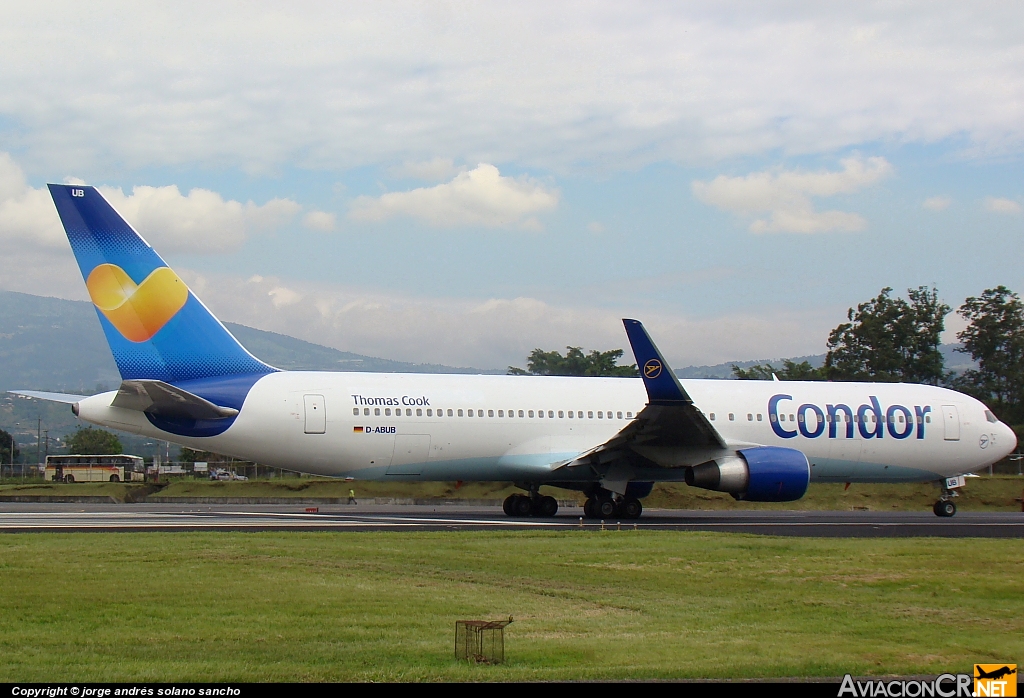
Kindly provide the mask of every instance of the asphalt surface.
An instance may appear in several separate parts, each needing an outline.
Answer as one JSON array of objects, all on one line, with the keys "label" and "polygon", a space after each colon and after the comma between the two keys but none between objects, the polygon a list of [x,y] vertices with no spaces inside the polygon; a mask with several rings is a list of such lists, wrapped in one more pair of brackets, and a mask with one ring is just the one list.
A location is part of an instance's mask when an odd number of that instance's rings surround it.
[{"label": "asphalt surface", "polygon": [[942,519],[928,512],[685,511],[648,509],[639,521],[582,520],[582,509],[563,508],[555,518],[512,519],[504,515],[498,507],[382,505],[211,505],[151,503],[112,504],[0,503],[0,533],[107,531],[111,532],[224,530],[239,531],[302,530],[306,531],[465,530],[527,530],[602,529],[628,529],[731,532],[807,537],[961,537],[1024,538],[1024,513],[982,513],[960,512],[954,518]]}]

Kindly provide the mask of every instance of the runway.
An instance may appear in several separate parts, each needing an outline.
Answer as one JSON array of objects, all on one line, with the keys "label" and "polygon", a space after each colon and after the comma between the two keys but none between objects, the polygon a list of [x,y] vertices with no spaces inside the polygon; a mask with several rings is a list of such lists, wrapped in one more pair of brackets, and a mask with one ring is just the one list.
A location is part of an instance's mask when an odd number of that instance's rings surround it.
[{"label": "runway", "polygon": [[690,511],[648,509],[639,521],[581,520],[580,509],[564,509],[554,518],[508,519],[498,507],[379,505],[322,505],[312,508],[303,505],[90,504],[0,503],[0,533],[53,532],[224,531],[461,531],[484,530],[652,530],[709,531],[807,537],[949,537],[1024,538],[1024,513],[960,513],[947,520],[926,512]]}]

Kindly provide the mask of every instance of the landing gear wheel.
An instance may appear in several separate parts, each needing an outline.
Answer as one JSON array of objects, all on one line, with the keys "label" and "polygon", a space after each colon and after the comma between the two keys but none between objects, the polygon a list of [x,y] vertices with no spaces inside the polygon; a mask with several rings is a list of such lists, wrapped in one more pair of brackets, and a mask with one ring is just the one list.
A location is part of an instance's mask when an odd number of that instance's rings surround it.
[{"label": "landing gear wheel", "polygon": [[558,508],[558,503],[553,497],[547,496],[543,496],[538,499],[534,508],[534,515],[538,517],[549,518],[556,515]]},{"label": "landing gear wheel", "polygon": [[595,513],[601,518],[610,518],[614,516],[617,508],[615,502],[610,499],[602,499],[597,502],[595,509]]},{"label": "landing gear wheel", "polygon": [[639,500],[631,497],[626,499],[621,503],[619,508],[621,512],[622,517],[628,519],[637,519],[641,516],[643,508]]},{"label": "landing gear wheel", "polygon": [[109,481],[112,482],[116,483],[120,481],[120,480],[119,476],[115,474],[110,476]]},{"label": "landing gear wheel", "polygon": [[520,496],[516,494],[512,494],[505,498],[502,504],[503,512],[508,516],[514,516],[513,503],[515,499]]},{"label": "landing gear wheel", "polygon": [[519,495],[515,495],[516,498],[512,505],[513,516],[518,517],[526,517],[530,516],[532,509],[532,503],[529,497]]},{"label": "landing gear wheel", "polygon": [[934,505],[933,510],[936,515],[940,517],[951,517],[955,515],[957,510],[955,503],[949,500],[939,500]]},{"label": "landing gear wheel", "polygon": [[596,500],[592,498],[588,498],[584,504],[584,514],[586,518],[596,518]]},{"label": "landing gear wheel", "polygon": [[75,480],[74,476],[69,474],[65,476],[64,480],[68,483],[73,483],[76,481]]}]

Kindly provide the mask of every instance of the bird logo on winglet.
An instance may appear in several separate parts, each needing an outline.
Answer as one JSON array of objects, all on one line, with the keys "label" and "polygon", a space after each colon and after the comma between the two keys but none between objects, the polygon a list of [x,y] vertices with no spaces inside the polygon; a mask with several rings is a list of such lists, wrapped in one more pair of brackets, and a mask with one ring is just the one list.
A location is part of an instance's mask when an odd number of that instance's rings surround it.
[{"label": "bird logo on winglet", "polygon": [[644,364],[644,374],[647,379],[656,379],[662,373],[662,363],[657,359],[651,359]]}]

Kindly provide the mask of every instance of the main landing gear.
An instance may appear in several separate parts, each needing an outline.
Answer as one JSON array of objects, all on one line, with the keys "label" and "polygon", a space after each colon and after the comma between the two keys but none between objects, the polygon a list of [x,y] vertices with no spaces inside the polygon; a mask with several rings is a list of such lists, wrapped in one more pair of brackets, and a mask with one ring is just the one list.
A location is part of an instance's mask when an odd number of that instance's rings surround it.
[{"label": "main landing gear", "polygon": [[505,514],[512,517],[531,517],[529,516],[548,518],[555,516],[558,510],[557,500],[550,496],[541,496],[535,491],[529,495],[513,494],[506,498],[503,503],[503,509]]},{"label": "main landing gear", "polygon": [[584,505],[584,513],[587,518],[604,519],[614,518],[637,519],[641,516],[643,509],[639,500],[634,497],[619,497],[609,492],[602,491],[589,497]]}]

